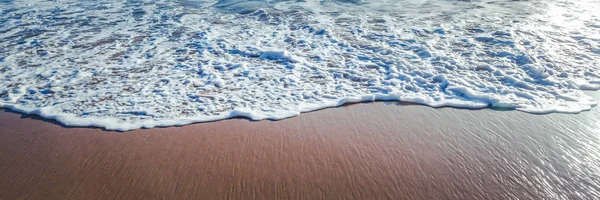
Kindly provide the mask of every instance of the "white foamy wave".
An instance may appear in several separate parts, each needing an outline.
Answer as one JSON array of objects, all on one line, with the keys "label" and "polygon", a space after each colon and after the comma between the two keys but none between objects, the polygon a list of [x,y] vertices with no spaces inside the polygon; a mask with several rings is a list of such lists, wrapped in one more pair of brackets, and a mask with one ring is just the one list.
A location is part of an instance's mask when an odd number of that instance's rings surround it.
[{"label": "white foamy wave", "polygon": [[526,1],[392,0],[308,0],[302,1],[268,0],[134,0],[106,2],[80,1],[6,1],[0,1],[0,106],[24,113],[30,113],[53,119],[70,126],[93,126],[122,131],[146,127],[182,125],[241,116],[255,120],[288,118],[301,113],[348,103],[381,100],[408,101],[436,107],[447,106],[470,108],[486,108],[513,109],[534,113],[564,112],[575,113],[590,109],[596,103],[582,91],[600,89],[600,16],[600,5],[593,1],[537,0]]}]

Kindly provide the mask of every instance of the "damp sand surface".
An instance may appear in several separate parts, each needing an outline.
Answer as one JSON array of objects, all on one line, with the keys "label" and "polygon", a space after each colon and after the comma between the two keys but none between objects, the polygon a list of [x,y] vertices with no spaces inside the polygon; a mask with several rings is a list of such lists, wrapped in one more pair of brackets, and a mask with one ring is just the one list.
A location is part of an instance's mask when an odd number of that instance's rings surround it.
[{"label": "damp sand surface", "polygon": [[434,108],[385,102],[352,105],[312,112],[285,120],[252,122],[245,119],[234,119],[166,128],[143,129],[126,132],[114,132],[88,128],[66,128],[58,124],[10,112],[0,111],[0,199],[518,199],[593,199],[600,196],[600,110],[596,107],[590,111],[577,114],[561,114],[535,115],[517,111],[473,110],[449,108]]}]

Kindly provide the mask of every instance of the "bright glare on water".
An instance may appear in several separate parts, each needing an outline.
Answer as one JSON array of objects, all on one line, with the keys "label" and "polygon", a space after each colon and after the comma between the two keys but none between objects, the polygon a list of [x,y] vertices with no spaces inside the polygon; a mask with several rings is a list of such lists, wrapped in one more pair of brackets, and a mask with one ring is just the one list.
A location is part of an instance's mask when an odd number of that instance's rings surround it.
[{"label": "bright glare on water", "polygon": [[600,2],[580,0],[404,0],[142,0],[94,1],[0,0],[0,106],[27,113],[34,113],[74,126],[95,126],[118,130],[177,125],[242,116],[254,119],[279,119],[294,116],[300,113],[351,102],[382,100],[400,100],[435,106],[511,109],[534,113],[564,112],[575,113],[590,109],[595,103],[583,90],[600,90]]}]

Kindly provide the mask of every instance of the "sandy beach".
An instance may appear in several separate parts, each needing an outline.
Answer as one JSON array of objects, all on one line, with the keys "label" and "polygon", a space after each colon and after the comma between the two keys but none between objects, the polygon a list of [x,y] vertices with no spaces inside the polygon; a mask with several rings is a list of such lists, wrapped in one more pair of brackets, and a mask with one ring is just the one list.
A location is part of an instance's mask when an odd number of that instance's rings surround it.
[{"label": "sandy beach", "polygon": [[407,105],[391,102],[377,102],[352,105],[306,113],[286,120],[252,122],[245,119],[235,119],[177,127],[148,129],[125,132],[112,132],[89,128],[69,128],[31,116],[4,111],[0,113],[0,199],[564,199],[591,199],[600,197],[600,108],[578,114],[560,114],[534,115],[516,111],[474,110]]},{"label": "sandy beach", "polygon": [[276,199],[439,200],[495,200],[514,199],[527,200],[600,199],[600,51],[600,0],[161,0],[84,1],[80,0],[0,0],[0,200],[109,199],[141,200],[178,199]]}]

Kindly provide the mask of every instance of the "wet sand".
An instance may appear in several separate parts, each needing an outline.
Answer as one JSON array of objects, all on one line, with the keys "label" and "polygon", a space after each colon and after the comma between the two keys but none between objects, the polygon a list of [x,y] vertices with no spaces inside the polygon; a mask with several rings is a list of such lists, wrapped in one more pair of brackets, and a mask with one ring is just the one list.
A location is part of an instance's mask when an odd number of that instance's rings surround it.
[{"label": "wet sand", "polygon": [[452,199],[594,199],[600,197],[600,110],[597,106],[591,111],[575,115],[562,114],[534,115],[515,111],[473,110],[446,108],[437,109],[428,107],[385,102],[377,102],[316,111],[285,120],[252,122],[244,119],[236,119],[178,127],[149,129],[126,132],[111,132],[89,128],[66,128],[57,124],[0,110],[0,199]]}]

